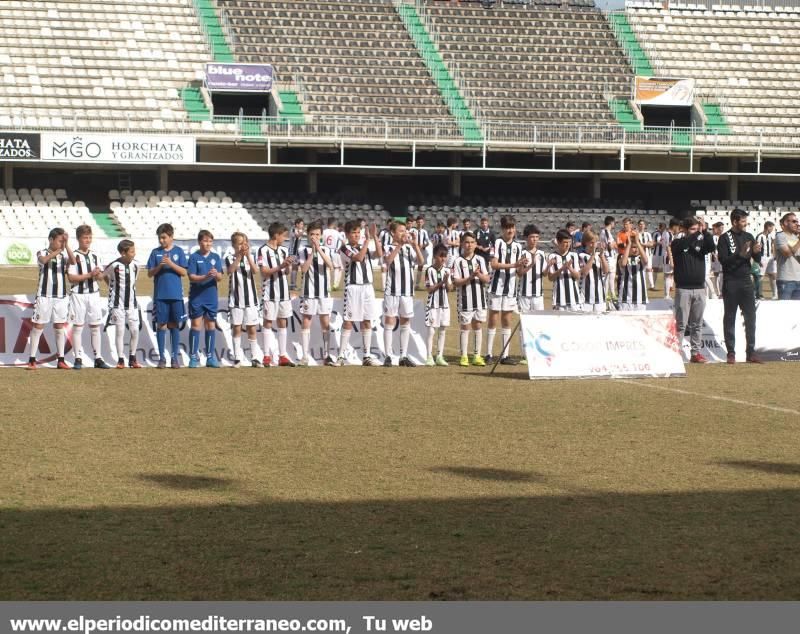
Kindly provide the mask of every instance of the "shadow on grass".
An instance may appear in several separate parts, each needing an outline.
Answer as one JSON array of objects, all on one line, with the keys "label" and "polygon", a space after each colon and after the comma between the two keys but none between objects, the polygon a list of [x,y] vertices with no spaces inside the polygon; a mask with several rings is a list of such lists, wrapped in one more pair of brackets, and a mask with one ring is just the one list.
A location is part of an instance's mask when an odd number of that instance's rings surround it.
[{"label": "shadow on grass", "polygon": [[487,378],[504,379],[510,379],[530,381],[530,378],[527,371],[503,371],[498,369],[493,373],[491,373],[491,368],[487,368],[485,372],[461,372],[462,375],[473,377]]},{"label": "shadow on grass", "polygon": [[430,469],[433,472],[454,475],[472,479],[507,482],[544,482],[545,478],[537,473],[529,472],[491,468],[457,467],[438,467]]},{"label": "shadow on grass", "polygon": [[176,490],[217,490],[228,489],[232,487],[233,481],[227,478],[222,478],[202,476],[191,476],[180,474],[141,474],[138,478],[146,482],[153,483],[165,488]]},{"label": "shadow on grass", "polygon": [[721,466],[725,466],[743,470],[750,470],[773,474],[784,475],[800,476],[800,464],[796,463],[766,462],[764,461],[723,461],[715,463]]},{"label": "shadow on grass", "polygon": [[0,597],[5,600],[274,599],[320,600],[443,599],[800,599],[800,549],[797,541],[798,489],[668,494],[621,494],[338,502],[269,501],[248,505],[129,507],[65,510],[0,510]]}]

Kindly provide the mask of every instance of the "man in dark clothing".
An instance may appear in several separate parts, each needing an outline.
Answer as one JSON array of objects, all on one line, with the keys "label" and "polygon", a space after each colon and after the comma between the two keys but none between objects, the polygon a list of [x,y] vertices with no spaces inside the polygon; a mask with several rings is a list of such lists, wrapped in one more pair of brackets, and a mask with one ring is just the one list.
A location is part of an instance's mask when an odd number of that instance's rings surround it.
[{"label": "man in dark clothing", "polygon": [[475,232],[475,236],[477,243],[476,252],[486,260],[487,266],[491,257],[491,252],[497,238],[496,234],[490,229],[489,220],[486,216],[480,219],[480,228]]},{"label": "man in dark clothing", "polygon": [[748,220],[747,211],[736,208],[730,214],[732,228],[720,236],[717,247],[718,258],[723,272],[723,295],[724,309],[723,326],[725,342],[727,350],[727,363],[731,364],[735,363],[735,323],[737,309],[741,309],[745,324],[746,344],[746,360],[751,363],[762,363],[755,353],[756,312],[754,288],[751,273],[752,261],[761,262],[761,247],[752,234],[745,231]]},{"label": "man in dark clothing", "polygon": [[673,240],[670,246],[673,261],[676,289],[674,307],[678,337],[681,342],[688,324],[691,350],[690,363],[706,363],[707,359],[700,353],[703,319],[706,303],[705,278],[705,256],[715,251],[716,247],[712,235],[707,231],[701,232],[699,220],[693,216],[682,220],[683,237]]}]

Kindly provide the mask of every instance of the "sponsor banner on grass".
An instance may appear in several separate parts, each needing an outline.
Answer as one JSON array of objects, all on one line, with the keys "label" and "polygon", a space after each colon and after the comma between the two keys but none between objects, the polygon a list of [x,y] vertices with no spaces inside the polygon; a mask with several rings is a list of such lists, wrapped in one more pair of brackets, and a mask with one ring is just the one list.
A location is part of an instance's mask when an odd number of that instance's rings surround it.
[{"label": "sponsor banner on grass", "polygon": [[635,81],[635,102],[640,105],[653,106],[681,106],[690,107],[694,104],[695,79],[687,79],[652,77],[636,76]]},{"label": "sponsor banner on grass", "polygon": [[270,92],[273,84],[273,67],[268,64],[219,63],[206,63],[205,75],[207,90],[214,92]]},{"label": "sponsor banner on grass", "polygon": [[195,162],[196,144],[194,136],[170,136],[150,135],[51,133],[46,132],[41,134],[41,158],[45,161],[74,162],[167,164],[187,164]]},{"label": "sponsor banner on grass", "polygon": [[[758,301],[756,315],[756,352],[761,359],[771,361],[800,361],[800,303],[793,301],[770,301]],[[701,335],[701,354],[711,362],[725,362],[727,353],[724,339],[723,324],[724,306],[722,300],[714,299],[707,301]],[[746,342],[743,319],[740,311],[737,316],[735,333],[737,361],[745,361],[746,353]],[[673,310],[673,303],[672,299],[659,299],[648,304],[648,309],[657,310]],[[682,350],[683,358],[688,361],[690,352],[690,344],[688,335],[684,337]]]},{"label": "sponsor banner on grass", "polygon": [[668,311],[642,311],[627,313],[588,314],[538,313],[521,316],[521,325],[530,378],[603,377],[664,377],[685,375],[685,369],[676,338],[674,316]]},{"label": "sponsor banner on grass", "polygon": [[0,133],[0,160],[38,160],[40,157],[40,146],[41,138],[39,134],[7,133]]},{"label": "sponsor banner on grass", "polygon": [[[23,366],[27,361],[29,336],[35,298],[31,295],[0,295],[0,367]],[[154,367],[159,361],[153,321],[152,298],[140,297],[142,316],[137,358],[143,365]],[[223,366],[231,366],[233,362],[231,331],[227,298],[220,298],[217,320],[216,353]],[[426,358],[425,345],[424,303],[415,301],[408,355],[418,364],[422,364]],[[295,298],[292,302],[293,312],[287,326],[289,356],[294,360],[302,358],[300,300]],[[54,366],[56,358],[53,328],[48,324],[41,339],[37,359],[41,365]],[[333,351],[338,355],[341,336],[343,307],[341,299],[335,299],[330,320],[330,338]],[[109,325],[102,334],[102,357],[110,364],[115,364],[118,358],[115,342],[115,325]],[[318,318],[315,317],[311,327],[310,365],[322,365],[322,339]],[[362,341],[360,324],[356,324],[351,338],[347,363],[361,365]],[[383,360],[383,328],[379,321],[374,320],[371,353]],[[189,327],[187,322],[181,326],[181,359],[184,366],[188,363]],[[82,338],[84,362],[90,365],[92,358],[91,334],[89,328],[84,328]],[[249,345],[245,335],[242,340],[244,353],[243,365],[249,366],[251,358]],[[67,361],[72,363],[72,328],[67,329]],[[277,339],[273,336],[272,363],[277,362]],[[399,347],[399,333],[395,333],[395,353]],[[380,301],[375,303],[375,316],[380,315]],[[262,343],[259,324],[258,345]],[[128,332],[125,340],[127,360]],[[397,355],[393,354],[394,364],[397,365]],[[205,363],[205,354],[201,352],[201,360]],[[108,311],[104,307],[104,320]]]}]

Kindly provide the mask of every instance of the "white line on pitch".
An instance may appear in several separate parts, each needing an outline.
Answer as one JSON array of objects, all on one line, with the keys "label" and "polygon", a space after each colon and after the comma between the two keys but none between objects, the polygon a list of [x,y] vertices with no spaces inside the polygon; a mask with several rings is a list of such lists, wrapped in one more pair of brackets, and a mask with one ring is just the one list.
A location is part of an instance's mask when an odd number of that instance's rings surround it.
[{"label": "white line on pitch", "polygon": [[654,389],[685,395],[697,396],[713,400],[754,407],[761,408],[777,412],[792,414],[800,417],[800,411],[757,403],[726,397],[693,392],[680,389],[650,384],[624,379],[617,379],[617,382],[625,383],[639,387],[642,386]]}]

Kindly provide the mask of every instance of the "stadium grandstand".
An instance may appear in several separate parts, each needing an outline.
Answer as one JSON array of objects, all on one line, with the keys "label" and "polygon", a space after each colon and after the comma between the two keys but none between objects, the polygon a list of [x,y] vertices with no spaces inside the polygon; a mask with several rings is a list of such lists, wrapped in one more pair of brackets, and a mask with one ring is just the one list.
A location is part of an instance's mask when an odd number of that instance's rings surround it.
[{"label": "stadium grandstand", "polygon": [[600,7],[588,0],[518,0],[514,2],[455,2],[439,0],[267,0],[6,0],[0,6],[6,36],[0,44],[0,120],[2,175],[0,226],[10,237],[43,237],[50,225],[90,224],[107,237],[147,236],[166,219],[187,239],[203,226],[224,235],[237,229],[262,240],[268,223],[297,217],[383,220],[389,215],[424,214],[432,224],[450,217],[497,220],[508,212],[551,233],[567,220],[597,222],[602,215],[637,215],[655,223],[696,210],[715,218],[737,203],[772,217],[795,206],[792,180],[797,173],[800,112],[794,102],[800,61],[793,46],[800,10],[794,6],[703,4],[628,0],[625,6]]}]

